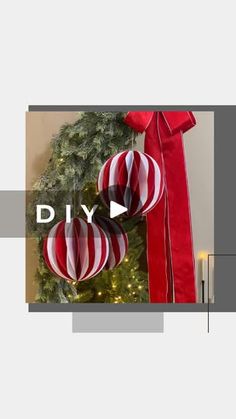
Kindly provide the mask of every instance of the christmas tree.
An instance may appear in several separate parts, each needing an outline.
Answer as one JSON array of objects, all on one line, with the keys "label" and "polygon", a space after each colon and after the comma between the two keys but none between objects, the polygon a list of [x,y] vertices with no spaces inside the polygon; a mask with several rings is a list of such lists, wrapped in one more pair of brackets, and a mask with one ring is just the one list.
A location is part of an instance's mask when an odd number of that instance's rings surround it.
[{"label": "christmas tree", "polygon": [[[34,186],[27,207],[27,222],[28,230],[37,240],[38,255],[39,261],[36,277],[38,289],[35,301],[44,303],[48,302],[65,303],[69,302],[76,303],[90,302],[107,303],[131,303],[148,301],[148,286],[145,262],[145,224],[142,217],[129,219],[124,216],[118,219],[128,235],[129,245],[128,253],[120,265],[111,270],[104,270],[94,277],[84,281],[67,281],[53,275],[44,262],[43,253],[43,241],[52,226],[59,221],[65,218],[65,205],[69,203],[73,206],[74,217],[78,214],[82,200],[89,207],[98,204],[98,213],[104,214],[105,208],[96,190],[96,181],[99,171],[106,160],[111,156],[120,151],[131,147],[135,141],[135,132],[123,122],[124,114],[112,112],[88,112],[79,114],[76,122],[72,124],[65,124],[60,131],[52,140],[52,154],[46,169]],[[35,215],[36,205],[45,203],[54,207],[56,215],[52,223],[46,224],[37,224]]]}]

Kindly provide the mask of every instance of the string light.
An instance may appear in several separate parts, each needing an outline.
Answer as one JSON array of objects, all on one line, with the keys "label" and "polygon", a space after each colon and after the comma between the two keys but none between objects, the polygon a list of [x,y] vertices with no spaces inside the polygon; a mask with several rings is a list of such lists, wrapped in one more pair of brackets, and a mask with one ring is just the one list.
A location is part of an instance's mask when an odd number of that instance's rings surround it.
[{"label": "string light", "polygon": [[130,288],[133,286],[130,284],[128,284],[127,287]]},{"label": "string light", "polygon": [[59,161],[62,162],[65,160],[62,158],[60,158]]},{"label": "string light", "polygon": [[127,256],[124,260],[126,262],[130,261],[129,260]]},{"label": "string light", "polygon": [[102,294],[102,292],[100,290],[98,293],[98,296],[101,296]]},{"label": "string light", "polygon": [[142,288],[141,284],[140,286],[139,284],[138,289],[141,290]]}]

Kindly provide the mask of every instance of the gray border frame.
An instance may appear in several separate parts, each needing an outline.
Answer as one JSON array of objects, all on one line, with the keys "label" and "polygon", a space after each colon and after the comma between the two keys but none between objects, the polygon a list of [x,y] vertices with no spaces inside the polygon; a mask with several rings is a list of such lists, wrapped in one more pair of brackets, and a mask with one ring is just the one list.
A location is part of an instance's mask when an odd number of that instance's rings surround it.
[{"label": "gray border frame", "polygon": [[137,304],[121,304],[123,305],[93,303],[73,304],[29,304],[29,311],[32,312],[210,312],[236,312],[236,224],[235,220],[236,210],[236,194],[231,192],[235,190],[236,168],[235,162],[236,150],[236,142],[234,138],[234,134],[236,118],[236,106],[197,106],[193,105],[179,106],[135,106],[131,105],[127,106],[94,106],[82,105],[74,106],[35,105],[29,107],[29,112],[82,111],[105,111],[156,110],[180,110],[203,111],[213,111],[215,115],[214,120],[215,141],[214,154],[214,169],[215,173],[214,194],[214,206],[215,210],[214,219],[214,245],[216,257],[214,270],[215,282],[215,304],[153,304],[149,303]]}]

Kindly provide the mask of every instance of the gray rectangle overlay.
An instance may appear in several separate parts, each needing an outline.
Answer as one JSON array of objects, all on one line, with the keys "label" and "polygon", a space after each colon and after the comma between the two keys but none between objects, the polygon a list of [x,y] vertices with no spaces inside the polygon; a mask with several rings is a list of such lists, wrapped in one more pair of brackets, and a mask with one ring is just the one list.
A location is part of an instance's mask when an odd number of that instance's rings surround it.
[{"label": "gray rectangle overlay", "polygon": [[[29,312],[117,312],[121,313],[124,312],[128,313],[133,312],[139,313],[138,312],[182,312],[208,312],[208,304],[170,304],[148,303],[135,303],[119,304],[97,303],[68,303],[64,304],[58,303],[34,303],[29,305]],[[210,311],[221,311],[221,310],[217,310],[217,306],[215,302],[214,304],[209,305],[211,306]],[[235,306],[235,312],[236,310],[236,304]],[[227,310],[222,310],[223,311],[228,311]]]},{"label": "gray rectangle overlay", "polygon": [[106,313],[97,313],[95,314],[90,312],[82,313],[73,313],[72,322],[72,330],[74,333],[89,332],[98,332],[133,333],[163,333],[164,329],[164,317],[163,313],[110,313],[109,315]]}]

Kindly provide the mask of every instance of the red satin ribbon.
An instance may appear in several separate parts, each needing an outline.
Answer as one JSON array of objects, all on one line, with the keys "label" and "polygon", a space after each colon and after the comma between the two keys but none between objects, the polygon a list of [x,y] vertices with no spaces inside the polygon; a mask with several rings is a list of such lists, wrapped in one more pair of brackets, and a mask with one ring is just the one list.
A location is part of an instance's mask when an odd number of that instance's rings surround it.
[{"label": "red satin ribbon", "polygon": [[152,211],[147,214],[147,254],[149,274],[149,290],[150,302],[159,303],[175,302],[180,303],[196,303],[195,278],[195,273],[192,238],[189,200],[186,169],[182,137],[182,133],[193,127],[196,123],[193,112],[167,112],[128,112],[124,121],[135,130],[139,132],[146,131],[144,151],[156,160],[162,170],[164,188],[162,198]]}]

